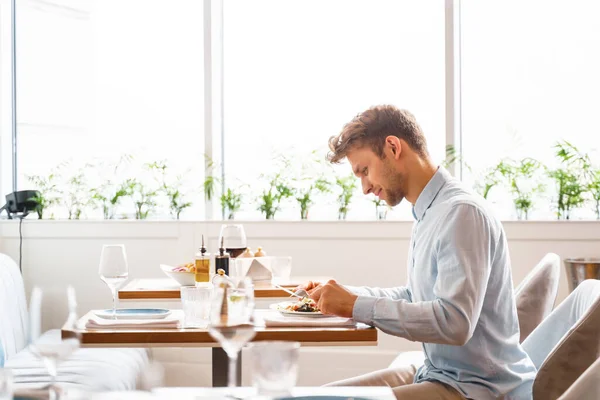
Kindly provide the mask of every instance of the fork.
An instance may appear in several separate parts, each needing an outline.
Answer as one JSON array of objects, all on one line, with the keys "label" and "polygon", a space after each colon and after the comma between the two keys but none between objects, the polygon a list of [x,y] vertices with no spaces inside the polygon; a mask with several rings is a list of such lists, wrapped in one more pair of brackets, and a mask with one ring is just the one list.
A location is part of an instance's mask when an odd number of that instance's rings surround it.
[{"label": "fork", "polygon": [[299,289],[294,292],[293,292],[290,290],[285,288],[280,285],[275,284],[274,286],[282,290],[291,295],[290,297],[295,296],[295,297],[304,298],[309,297],[309,295],[307,291],[303,289]]}]

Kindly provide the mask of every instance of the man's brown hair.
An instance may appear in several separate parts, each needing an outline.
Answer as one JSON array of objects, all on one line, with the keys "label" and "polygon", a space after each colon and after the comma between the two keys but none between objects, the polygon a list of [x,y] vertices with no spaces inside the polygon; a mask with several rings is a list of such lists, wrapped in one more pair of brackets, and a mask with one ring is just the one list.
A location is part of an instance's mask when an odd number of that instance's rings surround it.
[{"label": "man's brown hair", "polygon": [[378,105],[370,108],[358,115],[351,121],[345,125],[341,133],[336,136],[332,136],[329,140],[330,151],[327,159],[332,163],[338,163],[345,158],[350,149],[368,146],[381,158],[385,157],[383,151],[386,137],[391,135],[403,140],[409,145],[411,149],[423,157],[427,156],[428,152],[425,138],[422,131],[415,118],[410,112],[391,105]]}]

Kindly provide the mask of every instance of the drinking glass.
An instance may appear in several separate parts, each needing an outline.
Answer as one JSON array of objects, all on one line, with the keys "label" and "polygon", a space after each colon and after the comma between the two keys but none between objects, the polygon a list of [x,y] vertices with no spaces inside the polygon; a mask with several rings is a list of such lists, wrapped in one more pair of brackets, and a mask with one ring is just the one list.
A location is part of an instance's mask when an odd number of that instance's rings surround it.
[{"label": "drinking glass", "polygon": [[191,286],[182,286],[180,290],[181,293],[182,307],[184,314],[184,327],[188,328],[201,327],[206,328],[209,323],[209,319],[212,291],[212,287],[206,286],[201,287]]},{"label": "drinking glass", "polygon": [[254,337],[255,333],[254,327],[252,323],[252,316],[254,308],[254,295],[251,280],[249,285],[247,278],[234,285],[227,287],[215,287],[213,290],[213,296],[211,306],[209,332],[214,339],[218,341],[229,358],[228,387],[232,388],[236,386],[236,366],[240,350],[248,342]]},{"label": "drinking glass", "polygon": [[221,226],[218,244],[224,243],[225,248],[228,254],[229,253],[231,258],[235,258],[242,254],[247,247],[247,242],[246,235],[242,224],[225,224]]},{"label": "drinking glass", "polygon": [[103,245],[99,267],[99,274],[101,278],[111,290],[113,298],[113,319],[116,319],[117,295],[117,291],[128,278],[128,264],[124,245]]},{"label": "drinking glass", "polygon": [[59,363],[69,357],[80,345],[80,335],[76,329],[77,319],[75,290],[70,285],[67,290],[68,317],[66,323],[62,326],[70,333],[69,337],[62,337],[62,335],[57,335],[60,337],[54,337],[50,335],[41,335],[42,327],[42,303],[43,291],[38,287],[33,287],[30,303],[30,330],[31,340],[29,347],[33,354],[42,359],[50,377],[49,392],[49,399],[54,400],[59,399],[61,395],[61,391],[56,384]]},{"label": "drinking glass", "polygon": [[298,362],[300,343],[291,341],[262,341],[253,343],[250,346],[251,365],[253,386],[257,389],[258,395],[262,396],[277,397],[289,395],[291,389],[295,386],[297,378]]}]

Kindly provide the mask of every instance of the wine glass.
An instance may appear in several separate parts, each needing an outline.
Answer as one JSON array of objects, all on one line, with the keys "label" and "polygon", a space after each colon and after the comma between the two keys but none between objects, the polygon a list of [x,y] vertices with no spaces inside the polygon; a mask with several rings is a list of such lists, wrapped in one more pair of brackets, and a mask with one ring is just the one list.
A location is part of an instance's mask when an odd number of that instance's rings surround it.
[{"label": "wine glass", "polygon": [[70,356],[80,345],[80,335],[76,327],[77,321],[75,289],[71,285],[67,289],[68,316],[67,321],[62,327],[70,332],[69,337],[62,337],[56,338],[48,334],[41,335],[42,319],[42,302],[43,292],[39,287],[33,287],[30,303],[30,340],[29,348],[33,354],[42,359],[50,377],[49,392],[49,399],[55,400],[60,398],[61,392],[56,384],[58,372],[58,364]]},{"label": "wine glass", "polygon": [[236,258],[243,253],[247,246],[247,241],[246,236],[243,225],[239,224],[222,224],[220,231],[219,239],[218,244],[224,243],[227,253],[229,253],[232,258]]},{"label": "wine glass", "polygon": [[125,245],[103,245],[99,267],[99,274],[101,278],[111,290],[113,298],[113,319],[116,319],[117,290],[128,279],[128,267],[125,249]]},{"label": "wine glass", "polygon": [[254,291],[250,278],[240,280],[237,284],[216,286],[214,290],[211,305],[209,332],[212,337],[219,342],[229,359],[228,382],[228,388],[236,387],[236,366],[239,354],[243,346],[255,336],[255,330],[251,320],[254,308]]}]

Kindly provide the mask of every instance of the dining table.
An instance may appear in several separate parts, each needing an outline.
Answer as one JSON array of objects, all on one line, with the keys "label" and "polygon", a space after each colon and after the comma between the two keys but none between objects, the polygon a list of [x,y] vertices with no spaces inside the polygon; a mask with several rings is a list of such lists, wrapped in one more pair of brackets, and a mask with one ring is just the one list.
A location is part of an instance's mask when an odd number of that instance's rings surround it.
[{"label": "dining table", "polygon": [[[182,310],[172,310],[170,318],[182,322],[170,327],[145,327],[143,321],[139,325],[114,328],[109,325],[100,327],[96,326],[90,327],[90,321],[98,320],[95,310],[91,310],[79,319],[75,326],[64,325],[60,333],[63,339],[78,337],[81,347],[98,347],[113,348],[118,347],[141,348],[166,347],[212,347],[212,387],[227,386],[228,357],[217,341],[210,335],[208,328],[184,328]],[[288,321],[291,326],[286,326],[286,319],[274,310],[258,309],[254,311],[254,325],[255,335],[252,341],[297,341],[303,346],[377,346],[378,334],[376,328],[360,323],[355,323],[331,326],[327,325],[326,318],[307,318],[303,326],[297,326],[298,322],[297,318]],[[237,385],[241,384],[241,352],[237,365]],[[272,320],[277,322],[274,327]]]},{"label": "dining table", "polygon": [[[177,282],[170,278],[140,278],[131,280],[118,291],[118,299],[121,301],[178,301],[180,298],[180,286]],[[326,282],[332,277],[320,276],[298,276],[282,281],[279,287],[271,281],[259,282],[254,282],[254,296],[258,299],[264,299],[283,298],[291,296],[282,287],[291,291],[301,284],[310,281]]]}]

